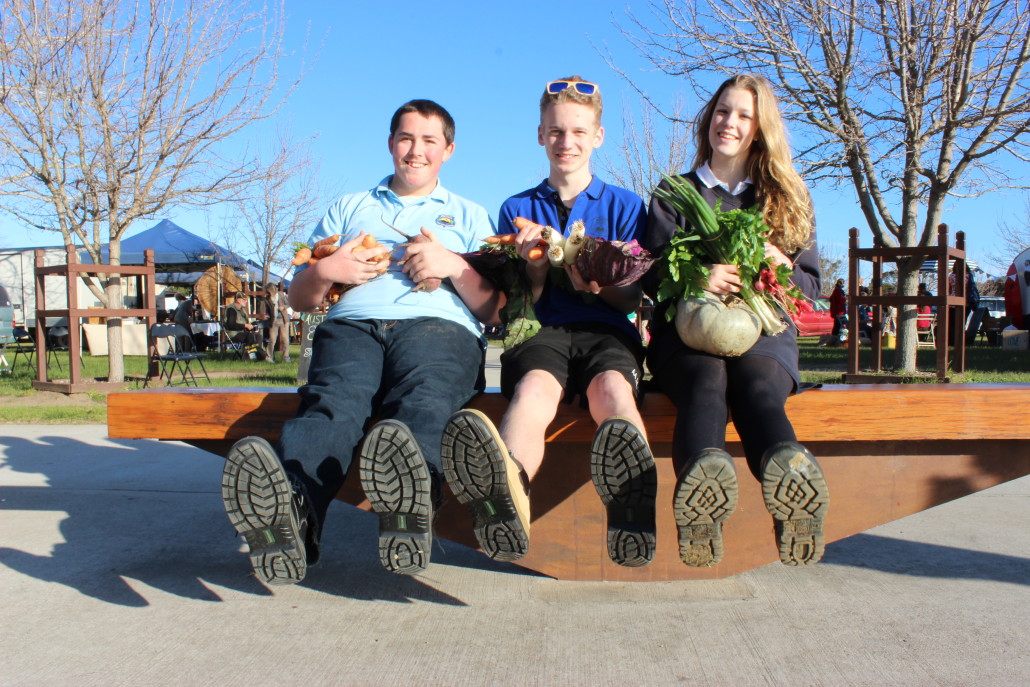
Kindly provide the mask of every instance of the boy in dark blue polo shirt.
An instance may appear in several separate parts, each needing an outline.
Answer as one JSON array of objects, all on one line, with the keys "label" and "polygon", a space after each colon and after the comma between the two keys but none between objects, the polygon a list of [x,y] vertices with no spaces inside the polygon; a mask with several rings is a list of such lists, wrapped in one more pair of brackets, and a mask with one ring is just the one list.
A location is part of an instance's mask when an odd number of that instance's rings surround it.
[{"label": "boy in dark blue polo shirt", "polygon": [[509,198],[501,208],[498,225],[500,233],[518,233],[515,246],[525,262],[526,276],[541,331],[502,355],[501,390],[511,401],[498,432],[481,412],[465,409],[453,415],[443,435],[442,462],[451,491],[472,511],[476,536],[487,555],[500,560],[518,559],[528,548],[529,518],[528,484],[543,462],[546,429],[555,416],[560,401],[584,396],[598,428],[591,450],[591,475],[608,513],[608,550],[613,561],[626,566],[641,566],[653,559],[656,473],[636,401],[644,351],[638,334],[628,317],[640,304],[640,286],[604,287],[584,280],[575,266],[552,267],[547,257],[529,259],[529,253],[540,241],[540,226],[517,230],[512,221],[520,216],[567,234],[574,221],[583,221],[587,235],[606,240],[642,239],[646,220],[645,204],[634,193],[606,183],[590,174],[590,154],[603,143],[601,95],[597,86],[576,76],[548,83],[541,98],[538,142],[546,149],[550,175],[540,185]]}]

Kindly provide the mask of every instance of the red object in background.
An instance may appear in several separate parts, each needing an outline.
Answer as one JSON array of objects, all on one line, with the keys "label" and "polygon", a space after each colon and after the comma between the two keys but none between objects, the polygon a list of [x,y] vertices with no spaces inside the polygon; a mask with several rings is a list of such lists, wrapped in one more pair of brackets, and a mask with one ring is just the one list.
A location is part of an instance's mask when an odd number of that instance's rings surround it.
[{"label": "red object in background", "polygon": [[1016,256],[1007,273],[1004,290],[1006,309],[1006,313],[1010,318],[1013,325],[1019,329],[1025,329],[1030,323],[1027,317],[1030,306],[1030,248]]},{"label": "red object in background", "polygon": [[834,319],[829,310],[829,301],[823,297],[812,303],[813,308],[812,312],[799,312],[792,315],[792,319],[799,331],[799,336],[818,336],[832,333]]}]

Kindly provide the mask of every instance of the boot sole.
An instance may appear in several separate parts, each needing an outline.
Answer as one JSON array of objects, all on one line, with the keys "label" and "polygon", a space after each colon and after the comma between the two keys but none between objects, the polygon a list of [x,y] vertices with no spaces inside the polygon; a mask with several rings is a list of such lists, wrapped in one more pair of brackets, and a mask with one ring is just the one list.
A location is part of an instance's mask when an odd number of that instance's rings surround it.
[{"label": "boot sole", "polygon": [[519,468],[510,458],[501,438],[487,417],[476,410],[462,410],[452,416],[444,430],[441,448],[442,465],[447,483],[459,502],[466,506],[472,516],[475,535],[485,553],[492,559],[503,561],[517,560],[526,554],[529,545],[530,511],[528,495],[521,485]]},{"label": "boot sole", "polygon": [[787,446],[772,450],[763,470],[762,491],[766,507],[774,519],[775,530],[781,563],[794,566],[815,564],[823,557],[825,546],[823,524],[829,505],[829,491],[821,470],[813,456],[801,447]]},{"label": "boot sole", "polygon": [[708,567],[719,563],[724,555],[723,523],[735,510],[738,500],[738,482],[732,458],[722,453],[706,453],[701,455],[680,478],[676,487],[673,499],[674,516],[678,530],[680,557],[685,564],[692,567]]},{"label": "boot sole", "polygon": [[299,528],[292,506],[292,488],[288,477],[275,452],[267,442],[252,438],[245,438],[236,443],[228,453],[223,471],[222,484],[223,505],[233,526],[246,540],[251,564],[257,577],[268,585],[285,585],[300,582],[306,575],[307,561],[304,543],[299,534]]},{"label": "boot sole", "polygon": [[404,424],[389,419],[378,423],[369,431],[362,444],[359,456],[359,473],[361,485],[373,511],[379,515],[379,531],[378,548],[381,565],[388,571],[399,574],[417,574],[423,572],[430,563],[432,543],[432,509],[430,472],[416,441]]},{"label": "boot sole", "polygon": [[598,428],[591,449],[591,479],[607,511],[607,545],[610,558],[619,565],[638,568],[653,561],[656,542],[655,505],[657,490],[657,471],[651,451],[638,429],[625,418],[609,418]]}]

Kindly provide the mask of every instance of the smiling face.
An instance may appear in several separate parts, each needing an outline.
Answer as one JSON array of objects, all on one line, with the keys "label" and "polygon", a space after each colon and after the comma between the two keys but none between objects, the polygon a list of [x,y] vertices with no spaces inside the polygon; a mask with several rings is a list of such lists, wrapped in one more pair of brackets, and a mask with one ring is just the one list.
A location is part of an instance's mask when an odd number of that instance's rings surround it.
[{"label": "smiling face", "polygon": [[450,157],[454,149],[454,142],[447,143],[442,120],[437,116],[426,117],[416,112],[407,112],[401,117],[395,132],[389,137],[388,142],[394,165],[394,175],[390,183],[391,189],[400,196],[429,195],[436,187],[441,166]]},{"label": "smiling face", "polygon": [[594,109],[588,105],[572,102],[550,104],[542,114],[541,123],[538,129],[538,142],[545,148],[550,165],[551,175],[558,174],[566,178],[582,175],[589,176],[589,162],[592,152],[602,144],[604,135],[603,127],[599,126]]},{"label": "smiling face", "polygon": [[747,160],[750,147],[758,131],[755,96],[747,88],[731,87],[725,89],[717,101],[708,131],[709,142],[712,148],[712,160],[713,164],[728,163],[739,164]]}]

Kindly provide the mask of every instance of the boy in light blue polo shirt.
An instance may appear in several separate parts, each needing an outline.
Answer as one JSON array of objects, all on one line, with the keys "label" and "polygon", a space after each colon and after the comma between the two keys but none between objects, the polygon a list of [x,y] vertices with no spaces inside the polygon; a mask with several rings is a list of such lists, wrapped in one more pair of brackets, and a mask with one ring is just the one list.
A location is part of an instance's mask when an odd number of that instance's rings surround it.
[{"label": "boy in light blue polo shirt", "polygon": [[[479,323],[498,323],[502,297],[460,255],[476,250],[494,228],[486,210],[445,190],[438,181],[440,167],[454,151],[454,121],[444,108],[429,100],[413,100],[399,108],[392,118],[388,142],[395,172],[370,190],[345,196],[332,205],[311,236],[310,245],[339,233],[342,244],[334,253],[297,272],[289,293],[292,308],[306,312],[320,305],[334,283],[344,285],[345,291],[315,332],[307,384],[299,389],[301,401],[297,416],[284,425],[277,450],[261,438],[247,437],[230,450],[223,477],[223,502],[233,524],[246,539],[257,577],[270,585],[299,582],[316,559],[326,511],[342,485],[356,451],[361,485],[379,519],[379,554],[382,565],[394,573],[411,574],[423,571],[430,561],[432,520],[442,492],[439,450],[443,427],[449,416],[473,397],[480,377],[485,343]],[[441,280],[439,288],[420,290],[415,285],[433,279]],[[377,257],[389,253],[389,268],[382,275]],[[373,415],[382,419],[365,434],[363,429]],[[378,246],[363,248],[364,237],[375,236]]]}]

